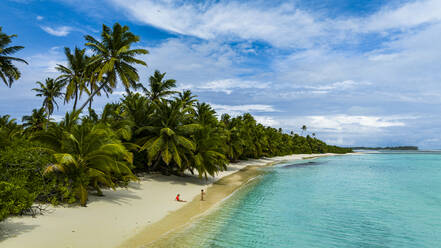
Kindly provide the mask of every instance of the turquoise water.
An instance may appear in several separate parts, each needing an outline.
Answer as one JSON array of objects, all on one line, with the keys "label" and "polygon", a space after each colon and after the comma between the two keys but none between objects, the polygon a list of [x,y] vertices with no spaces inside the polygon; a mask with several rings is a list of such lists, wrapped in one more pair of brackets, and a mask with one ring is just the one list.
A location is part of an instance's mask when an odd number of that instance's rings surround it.
[{"label": "turquoise water", "polygon": [[184,247],[300,247],[370,247],[441,247],[441,154],[431,153],[425,154],[421,153],[407,154],[370,154],[329,157],[306,161],[300,161],[282,164],[268,169],[265,175],[244,187],[213,211],[185,230],[172,236],[163,246]]}]

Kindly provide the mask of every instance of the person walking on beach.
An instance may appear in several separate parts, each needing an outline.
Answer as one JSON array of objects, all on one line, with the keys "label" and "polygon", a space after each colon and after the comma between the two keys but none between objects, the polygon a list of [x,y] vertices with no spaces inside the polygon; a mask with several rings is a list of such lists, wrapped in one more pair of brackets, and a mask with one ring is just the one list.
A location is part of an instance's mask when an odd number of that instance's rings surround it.
[{"label": "person walking on beach", "polygon": [[201,189],[201,201],[204,201],[204,197],[205,193],[203,189]]},{"label": "person walking on beach", "polygon": [[176,201],[181,202],[187,202],[183,200],[181,199],[180,198],[180,194],[177,194],[176,199]]}]

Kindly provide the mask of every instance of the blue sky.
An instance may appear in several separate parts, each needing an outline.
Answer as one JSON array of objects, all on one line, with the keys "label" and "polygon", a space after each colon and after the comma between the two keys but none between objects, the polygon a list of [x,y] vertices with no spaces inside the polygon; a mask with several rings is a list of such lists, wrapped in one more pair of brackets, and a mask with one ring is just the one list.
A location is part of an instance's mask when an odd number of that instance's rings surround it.
[{"label": "blue sky", "polygon": [[[377,146],[398,145],[417,145],[423,148],[441,148],[441,118],[439,114],[441,109],[441,0],[413,1],[345,0],[240,1],[102,0],[91,1],[79,0],[39,1],[35,0],[2,0],[0,4],[0,25],[7,34],[19,34],[13,43],[27,47],[17,55],[26,59],[30,65],[19,65],[23,75],[11,88],[0,87],[0,114],[9,114],[19,119],[41,105],[41,101],[31,90],[37,81],[57,76],[53,66],[64,63],[63,47],[84,46],[84,34],[98,36],[102,24],[111,25],[116,21],[127,26],[142,39],[138,46],[148,49],[151,53],[143,57],[149,66],[140,70],[142,81],[146,82],[153,70],[158,69],[177,81],[180,89],[191,89],[203,101],[210,103],[220,113],[240,114],[246,112],[252,113],[260,123],[298,132],[303,123],[320,138],[332,144]],[[121,88],[108,98],[102,96],[93,104],[98,110],[107,102],[117,101],[123,92]],[[69,108],[70,104],[60,108],[55,114],[58,118]]]}]

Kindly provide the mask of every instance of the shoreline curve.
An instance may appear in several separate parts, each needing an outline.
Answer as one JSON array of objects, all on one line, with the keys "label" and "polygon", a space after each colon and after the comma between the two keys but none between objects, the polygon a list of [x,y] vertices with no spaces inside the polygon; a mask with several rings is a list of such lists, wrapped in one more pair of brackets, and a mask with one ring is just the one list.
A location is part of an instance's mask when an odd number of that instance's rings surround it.
[{"label": "shoreline curve", "polygon": [[327,156],[335,156],[341,154],[313,154],[303,155],[291,155],[280,157],[261,165],[249,165],[231,174],[221,178],[209,186],[206,190],[206,200],[200,202],[200,196],[196,195],[192,200],[177,210],[170,213],[157,222],[151,224],[147,226],[142,230],[118,246],[119,248],[154,247],[153,245],[158,242],[162,242],[175,233],[184,229],[199,217],[205,215],[231,196],[238,190],[252,180],[266,173],[262,168],[293,160],[314,159]]}]

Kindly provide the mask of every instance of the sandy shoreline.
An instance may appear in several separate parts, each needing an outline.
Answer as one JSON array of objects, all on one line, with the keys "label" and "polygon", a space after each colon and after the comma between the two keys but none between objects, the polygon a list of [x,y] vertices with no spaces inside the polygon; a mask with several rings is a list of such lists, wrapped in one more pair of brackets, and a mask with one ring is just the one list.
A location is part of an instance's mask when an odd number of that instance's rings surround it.
[{"label": "sandy shoreline", "polygon": [[120,247],[122,248],[143,247],[143,245],[151,245],[152,247],[156,247],[156,241],[164,235],[166,236],[180,229],[190,222],[196,217],[204,213],[212,207],[230,195],[249,180],[259,175],[263,171],[257,169],[261,166],[249,166],[242,169],[238,172],[220,179],[207,189],[207,195],[206,200],[200,202],[200,197],[196,196],[192,201],[176,211],[171,213],[159,221],[145,228],[133,237],[123,243]]},{"label": "sandy shoreline", "polygon": [[[263,166],[268,164],[320,156],[328,156],[334,154],[299,154],[263,159],[251,160],[230,164],[227,171],[219,173],[216,177],[206,180],[201,180],[194,176],[182,177],[155,175],[148,175],[142,178],[139,183],[130,183],[128,187],[114,191],[108,190],[104,191],[105,197],[91,196],[87,208],[79,207],[49,207],[51,212],[35,218],[27,216],[9,218],[5,221],[0,223],[0,247],[16,248],[27,247],[118,247],[137,247],[153,241],[168,231],[173,227],[182,226],[195,216],[205,211],[232,193],[250,178],[258,174],[254,167]],[[191,201],[199,196],[201,189],[208,190],[206,200],[202,203],[198,200]],[[182,198],[190,202],[180,203],[173,200],[177,193],[180,193]],[[241,173],[235,173],[241,169]]]}]

